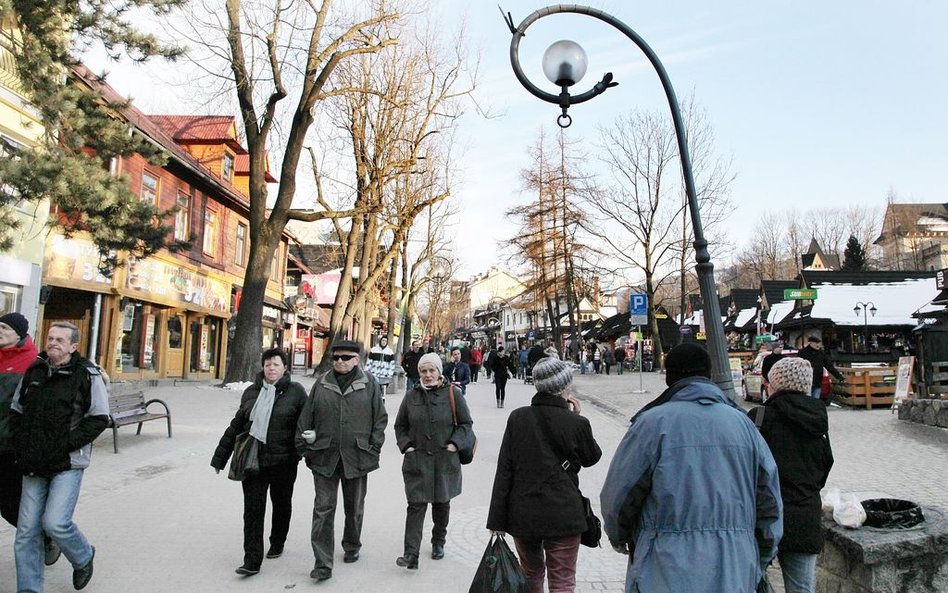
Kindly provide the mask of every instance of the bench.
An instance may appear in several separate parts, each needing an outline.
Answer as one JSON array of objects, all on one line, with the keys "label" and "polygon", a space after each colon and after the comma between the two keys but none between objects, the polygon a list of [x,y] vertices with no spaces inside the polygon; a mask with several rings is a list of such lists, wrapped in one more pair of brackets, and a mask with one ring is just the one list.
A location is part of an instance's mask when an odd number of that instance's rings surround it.
[{"label": "bench", "polygon": [[[112,429],[113,437],[114,453],[119,453],[117,431],[118,427],[133,424],[138,424],[137,434],[141,433],[143,422],[167,418],[168,438],[172,438],[171,415],[168,405],[160,399],[145,400],[143,391],[135,392],[117,395],[109,395],[109,425]],[[159,404],[164,407],[164,412],[149,412],[147,408],[152,404]]]}]

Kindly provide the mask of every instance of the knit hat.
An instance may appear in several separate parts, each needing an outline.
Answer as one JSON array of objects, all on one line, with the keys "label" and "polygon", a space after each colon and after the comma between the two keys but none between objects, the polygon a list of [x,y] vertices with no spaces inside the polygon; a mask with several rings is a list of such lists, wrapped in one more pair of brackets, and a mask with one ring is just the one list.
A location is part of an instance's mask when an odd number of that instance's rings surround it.
[{"label": "knit hat", "polygon": [[788,357],[775,363],[768,373],[768,380],[773,392],[810,393],[813,378],[812,365],[806,359],[795,357]]},{"label": "knit hat", "polygon": [[557,358],[551,357],[546,357],[541,359],[533,366],[532,375],[535,386],[538,392],[557,395],[562,393],[568,388],[572,381],[572,372],[569,366],[565,363]]},{"label": "knit hat", "polygon": [[22,315],[16,312],[11,312],[0,317],[0,322],[5,324],[15,331],[20,338],[24,338],[28,334],[29,326],[28,320]]},{"label": "knit hat", "polygon": [[435,367],[440,375],[443,373],[443,365],[441,357],[437,353],[431,352],[420,357],[417,366],[418,370],[420,371],[422,367],[427,364]]},{"label": "knit hat", "polygon": [[684,343],[676,346],[671,349],[665,359],[666,384],[670,386],[681,379],[694,376],[710,377],[711,361],[707,350],[701,346],[693,343]]}]

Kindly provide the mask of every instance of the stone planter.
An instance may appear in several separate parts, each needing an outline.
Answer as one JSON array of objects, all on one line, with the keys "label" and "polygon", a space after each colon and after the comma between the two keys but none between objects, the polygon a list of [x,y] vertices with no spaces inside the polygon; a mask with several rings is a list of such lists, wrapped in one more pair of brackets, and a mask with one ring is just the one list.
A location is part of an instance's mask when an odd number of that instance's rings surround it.
[{"label": "stone planter", "polygon": [[818,561],[816,591],[820,593],[943,593],[948,590],[948,526],[944,510],[922,506],[926,521],[910,529],[880,529],[865,527],[853,530],[841,527],[830,521],[824,523],[826,542]]},{"label": "stone planter", "polygon": [[948,428],[948,400],[932,399],[906,399],[900,404],[898,414],[899,419],[944,428]]}]

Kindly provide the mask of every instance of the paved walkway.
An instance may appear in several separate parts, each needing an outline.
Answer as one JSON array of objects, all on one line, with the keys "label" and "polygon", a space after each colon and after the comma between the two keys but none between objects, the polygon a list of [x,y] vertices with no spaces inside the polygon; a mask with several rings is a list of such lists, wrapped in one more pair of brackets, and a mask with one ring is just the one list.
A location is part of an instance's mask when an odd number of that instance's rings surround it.
[{"label": "paved walkway", "polygon": [[[534,389],[514,379],[508,384],[507,409],[495,408],[492,385],[482,379],[467,392],[480,442],[476,461],[464,469],[464,493],[453,501],[445,560],[431,561],[424,546],[420,570],[410,572],[395,566],[394,559],[401,554],[405,512],[405,499],[392,425],[402,395],[388,395],[386,406],[391,417],[379,471],[370,474],[361,561],[352,565],[342,564],[338,545],[333,579],[316,585],[307,577],[313,561],[308,537],[313,488],[309,472],[302,463],[294,497],[295,512],[284,556],[264,562],[260,575],[241,579],[233,571],[241,562],[241,488],[208,467],[214,446],[233,413],[240,394],[201,384],[148,388],[146,395],[167,400],[173,411],[174,439],[167,439],[162,422],[148,422],[139,437],[131,426],[119,430],[121,454],[112,454],[111,430],[97,440],[91,468],[87,471],[76,519],[97,548],[96,572],[88,591],[145,593],[175,591],[214,593],[222,591],[275,592],[298,588],[303,590],[443,593],[466,592],[489,536],[485,523],[497,451],[508,411],[528,403]],[[833,410],[831,414],[832,437],[837,464],[829,481],[845,490],[874,491],[948,506],[948,431],[901,423],[887,411]],[[595,504],[611,455],[632,414],[661,391],[663,375],[646,373],[643,383],[649,394],[631,394],[638,386],[638,375],[628,376],[577,376],[576,384],[605,457],[597,466],[581,472],[581,486]],[[623,591],[625,558],[608,549],[580,549],[578,592]],[[0,593],[15,592],[12,550],[13,530],[4,524],[0,531]],[[72,592],[70,566],[63,560],[46,570],[47,592]],[[337,537],[341,537],[341,507],[337,516]]]}]

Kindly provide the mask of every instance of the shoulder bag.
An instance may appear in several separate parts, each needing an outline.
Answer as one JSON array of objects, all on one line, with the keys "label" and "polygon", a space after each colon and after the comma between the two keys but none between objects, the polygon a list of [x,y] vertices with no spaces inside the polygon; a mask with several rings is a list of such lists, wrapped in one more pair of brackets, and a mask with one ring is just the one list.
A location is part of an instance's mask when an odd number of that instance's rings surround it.
[{"label": "shoulder bag", "polygon": [[[602,534],[601,520],[593,511],[590,500],[582,494],[581,490],[576,486],[577,491],[581,499],[583,506],[587,527],[586,531],[581,534],[581,544],[588,547],[600,547],[600,542]],[[546,420],[535,408],[531,408],[540,428],[543,439],[554,453],[554,455],[563,459],[559,466],[564,471],[569,470],[572,466],[571,462],[557,451],[551,430]]]},{"label": "shoulder bag", "polygon": [[[459,447],[458,452],[460,462],[463,466],[469,464],[473,461],[477,446],[477,439],[472,430],[473,439],[473,443],[471,447]],[[453,385],[449,384],[449,388],[448,392],[450,405],[452,414],[452,419],[454,426],[458,426],[457,414],[455,398],[453,392]]]},{"label": "shoulder bag", "polygon": [[242,481],[254,475],[259,472],[259,441],[255,438],[251,436],[249,430],[241,433],[236,437],[234,449],[232,453],[228,475],[229,480]]}]

